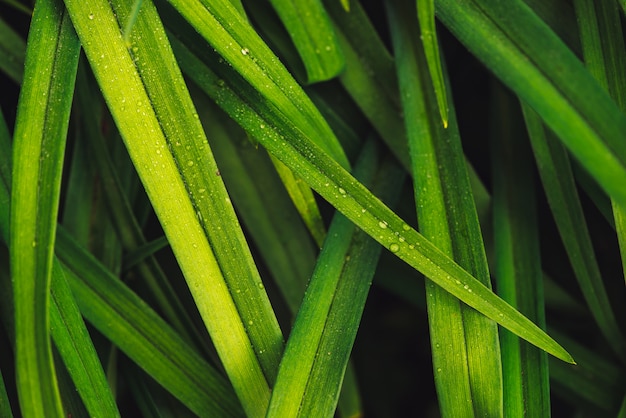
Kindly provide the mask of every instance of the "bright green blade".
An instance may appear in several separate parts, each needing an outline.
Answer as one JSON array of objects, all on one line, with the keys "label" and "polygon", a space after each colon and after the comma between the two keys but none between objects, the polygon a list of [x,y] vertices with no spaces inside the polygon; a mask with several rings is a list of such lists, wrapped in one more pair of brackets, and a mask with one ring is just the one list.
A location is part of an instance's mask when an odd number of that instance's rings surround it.
[{"label": "bright green blade", "polygon": [[[105,0],[92,0],[87,3],[70,0],[66,3],[97,80],[139,175],[176,256],[197,306],[230,379],[248,414],[258,416],[263,414],[270,396],[269,385],[274,378],[283,347],[282,335],[232,207],[209,148],[195,109],[173,56],[156,10],[150,2],[143,4],[131,33],[132,47],[127,49],[121,35],[119,19],[122,23],[128,15],[130,5],[116,4],[116,10]],[[114,60],[117,68],[113,73],[108,65]],[[215,217],[220,223],[211,222]]]},{"label": "bright green blade", "polygon": [[[325,242],[286,347],[268,412],[269,417],[296,416],[333,416],[339,396],[341,384],[366,298],[380,253],[380,246],[357,230],[353,224],[341,214],[336,214],[329,230],[328,238]],[[378,170],[377,149],[372,142],[368,142],[355,166],[354,174],[362,181],[369,185]],[[378,190],[383,190],[386,196],[398,194],[401,182],[396,181],[402,172],[396,165],[388,164],[384,173],[380,172],[383,178]]]},{"label": "bright green blade", "polygon": [[243,416],[243,412],[230,386],[218,372],[210,366],[191,348],[149,307],[123,283],[109,272],[88,253],[76,244],[61,228],[58,235],[58,256],[65,268],[65,273],[82,314],[100,331],[136,363],[189,408],[200,416]]},{"label": "bright green blade", "polygon": [[21,91],[14,137],[10,232],[11,274],[14,287],[17,385],[22,413],[26,416],[63,416],[62,407],[53,364],[49,334],[49,296],[54,242],[66,136],[80,46],[62,3],[52,0],[38,2],[34,11],[27,47],[24,80]]},{"label": "bright green blade", "polygon": [[626,137],[626,117],[593,78],[576,57],[548,27],[520,0],[501,2],[494,0],[481,0],[460,2],[452,0],[440,0],[436,2],[438,18],[493,72],[535,110],[611,197],[621,204],[626,204],[626,190],[623,186],[626,182],[626,143],[620,139]]},{"label": "bright green blade", "polygon": [[446,89],[444,79],[436,31],[435,20],[435,0],[416,0],[417,4],[417,14],[419,22],[421,40],[423,44],[425,55],[434,89],[441,118],[444,128],[448,127],[448,109]]},{"label": "bright green blade", "polygon": [[275,171],[274,166],[264,149],[254,147],[243,130],[227,118],[225,114],[214,105],[208,105],[209,99],[205,97],[194,100],[199,104],[204,103],[207,111],[200,113],[200,117],[207,130],[209,141],[220,168],[220,174],[224,179],[236,209],[280,290],[291,312],[295,313],[300,305],[306,286],[314,267],[316,253],[307,232]]},{"label": "bright green blade", "polygon": [[317,192],[372,237],[402,259],[463,301],[514,332],[560,358],[569,361],[573,361],[551,338],[505,303],[413,229],[343,169],[321,149],[314,144],[292,125],[284,124],[280,116],[273,115],[275,111],[263,100],[251,100],[256,96],[226,62],[221,64],[218,60],[207,60],[219,74],[215,73],[181,44],[173,42],[177,56],[185,72],[234,119],[262,144],[266,147],[268,151],[297,173]]},{"label": "bright green blade", "polygon": [[567,151],[544,127],[538,115],[527,106],[523,105],[524,115],[541,179],[554,218],[574,272],[590,310],[601,331],[617,356],[624,360],[626,355],[626,343],[611,306],[595,255],[593,247],[572,173]]},{"label": "bright green blade", "polygon": [[[437,113],[437,101],[424,48],[413,41],[418,33],[415,17],[414,1],[400,1],[389,2],[388,12],[393,42],[410,153],[419,228],[422,234],[481,281],[486,286],[490,286],[489,271],[476,210],[468,176],[453,108],[450,109],[450,127],[444,129]],[[460,302],[431,281],[426,281],[426,288],[432,356],[439,403],[443,416],[502,416],[502,387],[499,339],[496,324]]]},{"label": "bright green blade", "polygon": [[[78,391],[87,409],[92,416],[106,416],[117,417],[119,413],[99,360],[72,294],[67,285],[63,271],[55,258],[52,265],[52,276],[50,310],[50,320],[51,334],[60,355],[73,380],[72,392]],[[0,136],[1,140],[0,155],[4,156],[0,165],[1,169],[10,166],[11,147],[8,141],[8,133],[4,124],[4,119],[0,117]],[[6,209],[9,209],[10,181],[10,173],[6,173],[0,186],[0,196],[5,197]],[[2,212],[0,224],[4,225],[9,223],[9,212]],[[8,242],[8,229],[0,228],[3,241]],[[1,412],[0,416],[7,416]]]},{"label": "bright green blade", "polygon": [[[133,213],[130,201],[126,195],[119,170],[113,163],[115,157],[107,146],[106,139],[99,128],[102,123],[98,115],[100,96],[94,93],[92,86],[89,82],[85,69],[79,69],[77,84],[78,88],[77,97],[79,105],[84,109],[84,114],[81,120],[86,136],[87,148],[86,156],[88,160],[93,162],[107,203],[107,214],[111,219],[114,229],[122,247],[127,251],[133,251],[146,244],[146,240],[139,224]],[[190,344],[201,347],[202,343],[182,303],[157,262],[152,256],[138,263],[137,271],[165,317],[174,327]]]},{"label": "bright green blade", "polygon": [[339,74],[345,66],[345,61],[330,20],[320,0],[270,0],[273,6],[287,30],[301,57],[306,69],[309,83],[329,80]]},{"label": "bright green blade", "polygon": [[[517,101],[499,85],[494,85],[493,103],[494,125],[491,141],[493,173],[493,204],[495,263],[494,273],[499,295],[539,325],[545,329],[545,319],[539,235],[535,203],[533,157],[525,135],[522,115]],[[550,415],[550,393],[547,355],[506,330],[502,330],[500,335],[502,355],[504,387],[504,405],[505,417],[541,417]]]},{"label": "bright green blade", "polygon": [[288,118],[284,123],[292,122],[345,168],[349,167],[349,163],[339,143],[327,124],[310,100],[268,47],[248,23],[227,0],[219,0],[210,2],[206,0],[167,0],[171,5],[191,24],[200,35],[208,41],[218,54],[228,61],[259,94],[275,106],[284,117]]}]

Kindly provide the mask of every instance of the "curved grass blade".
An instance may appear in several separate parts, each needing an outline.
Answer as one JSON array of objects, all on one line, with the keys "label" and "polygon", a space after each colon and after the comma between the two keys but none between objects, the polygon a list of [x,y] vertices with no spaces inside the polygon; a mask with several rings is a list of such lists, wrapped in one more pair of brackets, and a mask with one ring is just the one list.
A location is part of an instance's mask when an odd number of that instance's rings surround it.
[{"label": "curved grass blade", "polygon": [[[144,3],[131,34],[132,48],[126,49],[117,19],[123,22],[128,15],[130,4],[115,3],[115,11],[106,0],[75,1],[67,0],[66,5],[112,115],[124,139],[130,155],[182,269],[192,294],[227,372],[248,414],[258,416],[264,413],[270,395],[269,384],[274,379],[283,346],[282,335],[221,179],[214,174],[218,171],[180,73],[173,57],[158,15],[152,3]],[[116,62],[116,71],[111,71],[107,65]],[[220,223],[210,222],[214,217],[221,219]]]},{"label": "curved grass blade", "polygon": [[626,361],[626,342],[611,306],[597,261],[571,170],[568,154],[562,145],[546,131],[538,115],[528,105],[523,105],[524,116],[541,179],[554,218],[574,272],[593,317],[611,348],[622,361]]},{"label": "curved grass blade", "polygon": [[[392,36],[409,145],[419,228],[421,233],[447,255],[454,259],[484,285],[490,287],[489,271],[476,210],[468,176],[453,108],[450,109],[450,127],[443,128],[436,113],[437,101],[427,62],[426,52],[419,43],[413,41],[417,36],[414,1],[390,1],[387,7]],[[460,302],[434,283],[426,281],[428,315],[435,380],[440,408],[443,416],[503,416],[502,388],[500,350],[496,324]]]},{"label": "curved grass blade", "polygon": [[286,28],[302,59],[306,69],[309,83],[325,81],[335,77],[343,70],[345,63],[341,49],[337,41],[332,24],[320,0],[271,0],[272,5]]},{"label": "curved grass blade", "polygon": [[[522,116],[517,101],[498,84],[493,97],[494,132],[491,140],[493,173],[494,229],[495,266],[494,273],[500,296],[540,326],[545,329],[545,319],[539,236],[533,182],[533,157],[525,136],[521,135],[524,131]],[[501,341],[504,386],[504,415],[508,417],[540,417],[550,416],[550,392],[547,354],[523,341],[506,330],[502,330],[500,335]]]},{"label": "curved grass blade", "polygon": [[227,0],[167,0],[227,62],[228,61],[257,92],[276,107],[285,119],[285,123],[293,123],[345,168],[350,166],[341,146],[330,128],[313,104],[296,82],[250,25]]},{"label": "curved grass blade", "polygon": [[3,377],[0,370],[0,416],[7,418],[13,418],[13,414],[11,408]]},{"label": "curved grass blade", "polygon": [[165,388],[199,416],[212,416],[221,417],[244,416],[241,407],[227,382],[192,349],[146,304],[88,253],[77,245],[63,230],[59,228],[57,254],[65,269],[66,276],[82,313],[95,327]]},{"label": "curved grass blade", "polygon": [[300,176],[317,192],[368,234],[414,268],[418,270],[463,301],[520,336],[563,360],[572,362],[571,357],[541,330],[496,296],[492,292],[454,262],[413,229],[337,164],[328,154],[309,140],[302,131],[273,114],[274,110],[264,100],[255,100],[258,96],[245,85],[226,63],[220,63],[216,60],[212,61],[219,75],[215,73],[196,57],[183,45],[172,40],[175,50],[184,72],[211,97],[236,121],[262,144],[267,150]]},{"label": "curved grass blade", "polygon": [[4,20],[0,19],[0,69],[17,83],[22,83],[24,61],[25,57],[26,46],[23,40]]},{"label": "curved grass blade", "polygon": [[13,176],[11,201],[10,240],[11,264],[15,309],[16,355],[17,383],[22,413],[26,416],[62,416],[63,412],[54,369],[49,334],[49,297],[54,241],[66,136],[80,46],[62,3],[52,0],[38,2],[34,12],[28,42],[24,75],[14,136]]},{"label": "curved grass blade", "polygon": [[448,127],[448,112],[447,97],[437,38],[435,22],[435,13],[434,0],[417,0],[417,14],[419,22],[421,37],[431,79],[433,84],[439,110],[444,128]]},{"label": "curved grass blade", "polygon": [[457,1],[449,0],[440,0],[436,3],[438,17],[456,36],[506,84],[537,112],[611,197],[622,205],[626,203],[626,190],[623,186],[626,182],[626,143],[620,139],[626,137],[626,116],[622,113],[575,56],[562,42],[521,0],[514,0],[504,3],[494,0]]}]

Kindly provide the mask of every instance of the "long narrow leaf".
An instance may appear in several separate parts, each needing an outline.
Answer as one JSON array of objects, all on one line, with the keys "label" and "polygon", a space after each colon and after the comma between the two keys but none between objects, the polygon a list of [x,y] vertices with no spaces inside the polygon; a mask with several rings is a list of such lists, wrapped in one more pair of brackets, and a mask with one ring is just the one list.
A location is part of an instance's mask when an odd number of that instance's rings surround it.
[{"label": "long narrow leaf", "polygon": [[339,74],[345,65],[343,54],[338,43],[330,20],[320,0],[302,0],[298,1],[286,0],[271,0],[272,5],[280,17],[300,54],[306,68],[309,82],[311,83],[328,80]]},{"label": "long narrow leaf", "polygon": [[[464,159],[453,108],[449,112],[450,125],[446,130],[441,126],[439,115],[435,112],[437,102],[425,50],[413,41],[418,32],[415,23],[414,1],[395,1],[389,3],[388,11],[395,53],[406,127],[409,143],[418,221],[421,232],[445,253],[467,269],[485,285],[490,287],[490,279],[481,232],[467,172],[464,168]],[[426,281],[428,314],[435,379],[440,407],[444,416],[502,416],[502,386],[498,336],[496,324],[462,304],[433,282]]]},{"label": "long narrow leaf", "polygon": [[[114,11],[108,2],[101,0],[82,1],[66,0],[67,5],[97,80],[157,214],[180,264],[192,294],[227,372],[248,413],[253,416],[263,415],[269,398],[269,384],[275,376],[283,344],[281,332],[235,216],[233,209],[209,149],[195,110],[170,50],[161,22],[152,3],[144,3],[133,28],[131,49],[126,49],[117,19],[123,21],[129,12],[129,5],[118,3]],[[116,71],[112,72],[107,63],[116,59]],[[221,219],[228,227],[212,222],[213,217]]]},{"label": "long narrow leaf", "polygon": [[621,204],[626,204],[626,188],[622,187],[626,180],[626,143],[620,139],[626,137],[626,116],[622,113],[575,56],[551,30],[520,0],[501,2],[494,0],[459,1],[451,0],[438,0],[436,4],[438,17],[476,56],[488,65],[491,70],[537,112],[611,197]]},{"label": "long narrow leaf", "polygon": [[65,268],[65,274],[83,315],[108,338],[142,368],[199,416],[243,416],[243,412],[227,382],[192,349],[150,308],[119,280],[113,276],[96,260],[76,244],[63,230],[59,230],[58,239],[58,256]]},{"label": "long narrow leaf", "polygon": [[626,353],[626,341],[612,309],[596,258],[571,170],[568,154],[562,145],[546,131],[537,114],[527,106],[523,106],[524,114],[540,176],[557,226],[574,272],[590,310],[600,329],[617,356],[624,360]]},{"label": "long narrow leaf", "polygon": [[80,46],[62,3],[52,0],[38,2],[34,12],[28,43],[24,76],[14,137],[13,179],[12,184],[10,233],[11,271],[14,286],[17,380],[22,412],[27,417],[44,415],[59,416],[63,415],[53,364],[49,334],[49,294],[55,232],[66,136]]},{"label": "long narrow leaf", "polygon": [[[504,92],[499,83],[495,88],[493,107],[495,118],[492,142],[494,205],[494,228],[495,266],[494,273],[499,294],[506,300],[545,329],[545,317],[539,239],[533,182],[533,158],[524,133],[521,111],[514,98]],[[504,385],[504,409],[506,417],[537,417],[550,415],[550,394],[547,355],[503,329],[500,335],[501,341]]]},{"label": "long narrow leaf", "polygon": [[253,100],[255,94],[248,91],[226,63],[217,63],[216,69],[221,72],[219,77],[180,43],[176,48],[176,53],[186,73],[230,115],[274,155],[303,178],[315,190],[357,225],[376,240],[413,267],[423,273],[458,298],[512,331],[558,357],[568,361],[573,361],[558,345],[541,330],[496,296],[491,291],[462,269],[394,213],[344,170],[321,149],[314,144],[292,125],[279,122],[262,100]]}]

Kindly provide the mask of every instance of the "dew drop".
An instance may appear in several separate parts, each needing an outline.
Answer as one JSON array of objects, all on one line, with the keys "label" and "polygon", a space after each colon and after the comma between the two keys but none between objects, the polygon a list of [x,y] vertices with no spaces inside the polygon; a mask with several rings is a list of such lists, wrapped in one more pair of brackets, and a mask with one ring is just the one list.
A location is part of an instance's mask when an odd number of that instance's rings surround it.
[{"label": "dew drop", "polygon": [[388,225],[387,224],[386,222],[382,221],[381,220],[378,224],[380,228],[385,229],[386,229]]},{"label": "dew drop", "polygon": [[189,160],[187,164],[189,167],[193,166],[194,164],[195,163],[191,160]]},{"label": "dew drop", "polygon": [[338,188],[338,190],[340,194],[345,196],[346,195],[346,191],[342,188],[340,188],[342,187]]},{"label": "dew drop", "polygon": [[404,223],[402,226],[402,229],[405,231],[409,231],[411,228],[408,224]]},{"label": "dew drop", "polygon": [[254,322],[251,320],[249,320],[248,323],[248,325],[251,325],[249,326],[253,325]]},{"label": "dew drop", "polygon": [[93,20],[94,18],[95,17],[93,13],[90,13],[88,16],[89,20]]},{"label": "dew drop", "polygon": [[259,282],[257,285],[259,289],[264,289],[264,286],[262,282]]},{"label": "dew drop", "polygon": [[242,48],[241,51],[242,55],[246,56],[247,55],[248,55],[250,51],[249,50],[248,48]]},{"label": "dew drop", "polygon": [[389,250],[394,253],[398,252],[400,248],[400,246],[398,244],[394,243],[389,246]]}]

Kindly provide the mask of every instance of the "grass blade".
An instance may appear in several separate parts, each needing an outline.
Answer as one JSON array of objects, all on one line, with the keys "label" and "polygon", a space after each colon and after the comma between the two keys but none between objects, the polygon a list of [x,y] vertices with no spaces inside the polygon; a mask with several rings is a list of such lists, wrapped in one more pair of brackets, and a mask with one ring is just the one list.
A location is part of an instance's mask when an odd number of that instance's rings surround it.
[{"label": "grass blade", "polygon": [[438,17],[455,35],[507,85],[535,110],[611,197],[621,204],[626,204],[626,190],[623,186],[626,181],[626,143],[619,139],[626,137],[626,117],[615,105],[574,55],[550,29],[520,0],[514,0],[504,3],[494,0],[463,1],[440,0],[436,3]]},{"label": "grass blade", "polygon": [[[248,414],[254,416],[263,415],[269,398],[269,382],[273,381],[283,347],[282,335],[221,179],[209,149],[195,110],[173,57],[154,4],[144,3],[131,33],[132,47],[128,50],[122,38],[118,20],[125,21],[130,7],[120,2],[113,11],[108,2],[101,0],[82,1],[66,0],[67,5],[97,80],[138,172],[182,269],[192,294],[227,372]],[[112,72],[107,68],[110,61],[115,59],[117,71]],[[209,221],[217,216],[226,227]]]},{"label": "grass blade", "polygon": [[433,83],[438,106],[444,128],[448,127],[448,113],[447,96],[446,91],[436,32],[435,19],[435,11],[434,0],[417,0],[417,14],[419,22],[421,37],[431,79]]},{"label": "grass blade", "polygon": [[338,43],[330,20],[320,0],[307,0],[295,2],[291,0],[271,0],[272,5],[285,26],[303,61],[306,69],[309,83],[313,83],[328,80],[338,75],[345,65],[344,57]]},{"label": "grass blade", "polygon": [[94,348],[62,269],[56,258],[53,264],[53,282],[51,290],[51,326],[53,339],[58,350],[79,394],[90,416],[120,417],[119,412],[97,354]]},{"label": "grass blade", "polygon": [[532,146],[542,182],[555,220],[574,272],[590,310],[601,331],[617,356],[623,360],[626,352],[625,341],[610,303],[596,259],[571,169],[568,155],[563,146],[545,130],[538,115],[527,106],[523,106],[524,115]]},{"label": "grass blade", "polygon": [[[626,65],[626,52],[618,6],[613,2],[592,2],[584,0],[578,0],[574,2],[578,22],[584,59],[588,69],[614,99],[622,111],[626,113],[626,76],[622,70]],[[619,242],[623,269],[626,278],[626,207],[612,199],[612,205],[614,220]]]},{"label": "grass blade", "polygon": [[249,24],[227,0],[220,0],[209,2],[205,0],[167,0],[198,32],[224,59],[228,61],[258,93],[271,103],[287,118],[303,130],[316,144],[322,148],[345,168],[349,167],[349,163],[339,143],[326,122],[303,91]]},{"label": "grass blade", "polygon": [[243,416],[243,412],[227,382],[175,333],[156,313],[89,254],[77,245],[61,228],[58,235],[58,256],[65,268],[65,273],[82,314],[102,333],[158,382],[199,416],[218,416],[222,417]]},{"label": "grass blade", "polygon": [[[268,417],[297,416],[332,416],[335,410],[343,377],[360,318],[380,251],[380,246],[362,233],[357,232],[355,226],[341,214],[336,213],[303,302],[288,341],[268,411]],[[362,182],[371,183],[378,165],[375,145],[370,141],[365,147],[355,167],[355,174]],[[386,183],[386,194],[397,194],[400,183],[394,180],[395,188]],[[391,170],[396,180],[400,169]]]},{"label": "grass blade", "polygon": [[[499,84],[494,86],[493,104],[495,119],[492,146],[494,205],[494,236],[496,285],[502,298],[506,300],[545,330],[545,319],[541,262],[533,180],[533,157],[525,136],[519,134],[524,132],[522,116],[515,100]],[[550,392],[547,354],[523,341],[506,330],[502,330],[500,335],[501,341],[504,385],[504,415],[510,417],[537,417],[550,415]]]},{"label": "grass blade", "polygon": [[[80,46],[63,5],[53,0],[38,2],[34,12],[27,48],[25,70],[14,137],[13,179],[12,183],[10,233],[11,268],[14,287],[17,383],[23,416],[63,416],[62,407],[56,381],[49,336],[49,295],[55,232],[66,136]],[[43,61],[45,70],[41,71]]]},{"label": "grass blade", "polygon": [[[408,134],[419,229],[426,238],[475,276],[486,286],[490,286],[489,271],[476,210],[471,190],[453,109],[450,112],[450,127],[443,128],[435,111],[437,100],[429,74],[426,51],[413,41],[418,32],[415,22],[414,2],[408,1],[389,2],[388,12],[397,67],[406,128]],[[498,336],[496,324],[463,304],[434,283],[426,281],[428,314],[435,379],[441,411],[444,416],[502,416],[502,386]]]},{"label": "grass blade", "polygon": [[272,154],[297,173],[315,190],[368,234],[414,268],[420,271],[460,299],[502,325],[549,352],[567,361],[573,361],[551,338],[494,294],[414,230],[344,170],[321,149],[304,136],[302,131],[274,116],[273,111],[263,100],[252,100],[257,95],[249,91],[238,75],[234,74],[229,65],[218,60],[211,60],[219,74],[215,73],[183,46],[179,44],[176,48],[176,53],[185,72],[234,119],[262,144]]}]

